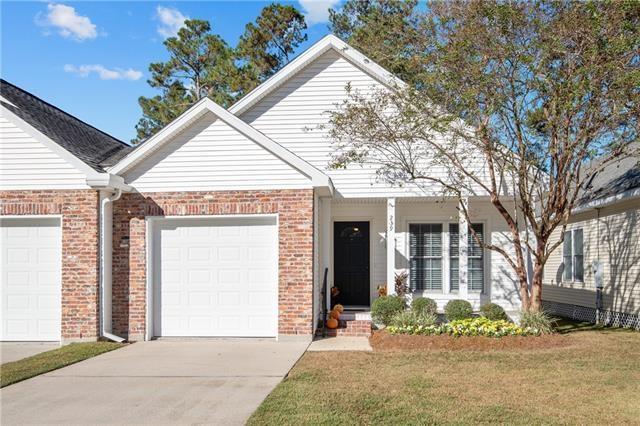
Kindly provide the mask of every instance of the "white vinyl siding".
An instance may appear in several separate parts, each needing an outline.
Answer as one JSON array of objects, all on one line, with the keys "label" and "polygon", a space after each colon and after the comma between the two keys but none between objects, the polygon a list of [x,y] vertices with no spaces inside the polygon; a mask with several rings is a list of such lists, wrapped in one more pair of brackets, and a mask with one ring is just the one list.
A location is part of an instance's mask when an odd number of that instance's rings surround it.
[{"label": "white vinyl siding", "polygon": [[330,170],[329,164],[334,147],[328,136],[328,124],[331,111],[335,111],[338,104],[347,98],[346,85],[350,84],[353,90],[358,90],[362,93],[383,87],[379,82],[334,51],[328,51],[312,62],[259,102],[241,115],[242,119],[272,139],[329,175],[339,193],[345,197],[368,197],[382,195],[410,193],[420,195],[424,194],[411,185],[392,189],[376,177],[376,167],[354,165],[345,170]]},{"label": "white vinyl siding", "polygon": [[18,127],[4,116],[0,116],[0,189],[5,190],[71,189],[84,189],[88,188],[85,174],[69,163],[42,143]]},{"label": "white vinyl siding", "polygon": [[146,192],[179,191],[288,189],[311,188],[310,179],[299,171],[225,123],[209,113],[194,123],[172,141],[148,158],[130,174],[125,177],[137,190]]},{"label": "white vinyl siding", "polygon": [[[640,239],[640,210],[637,200],[627,200],[601,209],[599,217],[595,210],[574,215],[570,220],[567,230],[582,229],[583,243],[583,262],[584,276],[583,281],[568,281],[564,279],[563,256],[563,249],[562,245],[551,254],[545,266],[544,277],[543,300],[588,307],[595,307],[595,281],[591,265],[596,259],[602,263],[604,280],[603,300],[605,309],[625,313],[640,314]],[[551,239],[552,244],[560,239],[560,230],[556,230]]]}]

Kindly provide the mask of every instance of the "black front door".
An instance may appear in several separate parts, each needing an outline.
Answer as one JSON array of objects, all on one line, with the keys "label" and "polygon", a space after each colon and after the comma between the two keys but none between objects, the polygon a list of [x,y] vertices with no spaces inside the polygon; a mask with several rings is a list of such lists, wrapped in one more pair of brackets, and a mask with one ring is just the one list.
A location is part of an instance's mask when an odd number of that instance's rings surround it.
[{"label": "black front door", "polygon": [[334,286],[339,287],[340,293],[334,301],[345,305],[351,305],[370,306],[370,286],[369,259],[370,246],[369,222],[334,222]]}]

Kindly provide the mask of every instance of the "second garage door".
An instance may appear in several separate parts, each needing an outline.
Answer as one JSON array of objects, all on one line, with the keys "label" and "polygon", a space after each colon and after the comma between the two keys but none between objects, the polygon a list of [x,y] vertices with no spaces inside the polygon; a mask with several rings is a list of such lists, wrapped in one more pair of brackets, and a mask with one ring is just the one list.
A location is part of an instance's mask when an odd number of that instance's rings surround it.
[{"label": "second garage door", "polygon": [[154,274],[153,302],[154,336],[230,337],[277,337],[278,295],[278,245],[276,217],[257,217],[251,218],[180,219],[161,219],[153,221],[153,266]]},{"label": "second garage door", "polygon": [[59,341],[61,333],[61,232],[59,218],[0,218],[0,340],[11,341]]}]

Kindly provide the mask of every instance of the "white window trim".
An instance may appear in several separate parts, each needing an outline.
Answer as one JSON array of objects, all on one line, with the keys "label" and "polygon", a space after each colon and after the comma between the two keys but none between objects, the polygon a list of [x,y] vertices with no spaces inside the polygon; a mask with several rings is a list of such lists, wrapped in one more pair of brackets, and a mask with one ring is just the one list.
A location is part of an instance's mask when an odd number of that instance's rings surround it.
[{"label": "white window trim", "polygon": [[[428,297],[447,298],[456,299],[460,294],[460,290],[451,290],[450,263],[450,258],[449,254],[450,244],[450,239],[449,224],[460,224],[456,221],[446,220],[431,220],[427,218],[422,219],[418,218],[412,218],[405,221],[405,250],[407,262],[406,270],[409,275],[409,286],[411,281],[410,272],[410,226],[424,224],[442,224],[442,274],[443,282],[441,291],[425,290],[420,290],[412,291],[412,294],[417,297]],[[480,296],[488,294],[487,285],[489,281],[487,276],[489,256],[487,254],[487,250],[483,248],[483,290],[473,290],[468,286],[467,292],[471,299],[476,299]],[[483,236],[486,242],[488,229],[487,220],[475,220],[470,224],[482,224],[483,228]]]},{"label": "white window trim", "polygon": [[442,225],[442,243],[441,260],[442,288],[440,291],[434,290],[420,290],[410,291],[414,294],[419,295],[441,295],[449,293],[449,268],[448,249],[449,245],[448,234],[448,226],[446,222],[436,221],[431,221],[427,220],[417,220],[407,221],[406,226],[406,233],[407,273],[408,271],[409,288],[411,285],[411,271],[410,264],[411,260],[410,241],[411,237],[410,232],[411,225]]},{"label": "white window trim", "polygon": [[[570,255],[572,263],[571,264],[571,275],[570,279],[565,278],[565,253],[564,236],[563,234],[562,255],[562,265],[563,269],[562,274],[562,282],[570,284],[584,284],[585,280],[585,271],[584,264],[585,252],[584,248],[585,236],[584,227],[574,227],[576,228],[566,229],[564,233],[571,233],[571,253]],[[575,259],[576,255],[575,237],[574,234],[577,231],[582,231],[582,252],[583,276],[582,280],[576,279],[575,267],[576,265]]]}]

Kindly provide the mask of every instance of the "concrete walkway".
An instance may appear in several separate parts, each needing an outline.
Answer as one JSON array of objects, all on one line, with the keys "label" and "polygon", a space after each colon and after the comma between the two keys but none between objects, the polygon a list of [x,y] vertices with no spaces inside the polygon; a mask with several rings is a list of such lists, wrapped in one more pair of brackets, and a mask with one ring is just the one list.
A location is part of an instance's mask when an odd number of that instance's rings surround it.
[{"label": "concrete walkway", "polygon": [[4,388],[0,393],[1,414],[0,423],[5,424],[194,424],[200,423],[233,425],[243,424],[255,409],[288,372],[309,345],[307,341],[281,341],[254,339],[221,339],[217,340],[154,341],[138,343],[38,377]]},{"label": "concrete walkway", "polygon": [[372,348],[367,337],[344,337],[340,336],[336,337],[319,338],[313,341],[307,351],[372,351]]},{"label": "concrete walkway", "polygon": [[44,352],[57,349],[60,347],[60,343],[38,342],[0,342],[0,364],[16,361],[25,358]]}]

